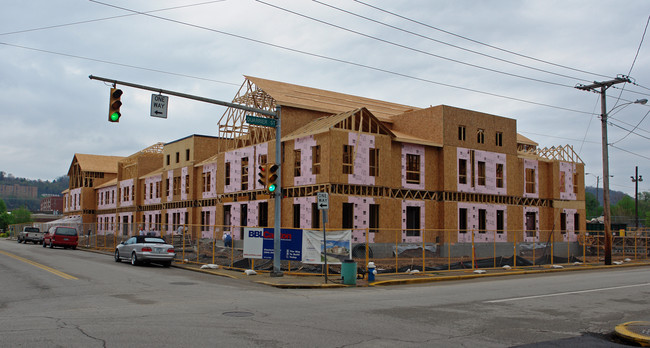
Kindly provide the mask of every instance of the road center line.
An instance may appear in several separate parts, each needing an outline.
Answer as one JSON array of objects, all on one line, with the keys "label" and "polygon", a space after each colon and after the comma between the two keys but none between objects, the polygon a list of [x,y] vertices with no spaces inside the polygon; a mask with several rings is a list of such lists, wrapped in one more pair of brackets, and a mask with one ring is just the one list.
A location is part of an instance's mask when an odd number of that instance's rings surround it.
[{"label": "road center line", "polygon": [[550,294],[519,297],[503,299],[486,301],[483,303],[499,303],[506,302],[523,300],[539,298],[558,296],[568,295],[602,291],[614,290],[619,289],[636,287],[649,286],[650,283],[642,283],[644,284],[639,284],[619,286],[613,287],[601,288],[585,290],[565,292],[556,293]]},{"label": "road center line", "polygon": [[15,259],[32,265],[61,277],[65,279],[74,280],[78,280],[78,278],[55,269],[27,259],[21,257],[4,251],[0,251],[0,253]]}]

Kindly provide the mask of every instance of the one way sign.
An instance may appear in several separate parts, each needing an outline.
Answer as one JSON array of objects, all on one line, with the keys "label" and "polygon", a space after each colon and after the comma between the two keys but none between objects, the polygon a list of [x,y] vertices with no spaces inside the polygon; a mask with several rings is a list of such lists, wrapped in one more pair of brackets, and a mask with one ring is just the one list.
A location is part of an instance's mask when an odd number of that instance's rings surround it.
[{"label": "one way sign", "polygon": [[164,96],[159,94],[152,94],[151,101],[150,115],[153,117],[167,118],[168,96]]},{"label": "one way sign", "polygon": [[328,210],[329,208],[329,202],[328,193],[326,192],[318,192],[317,195],[317,205],[319,210]]}]

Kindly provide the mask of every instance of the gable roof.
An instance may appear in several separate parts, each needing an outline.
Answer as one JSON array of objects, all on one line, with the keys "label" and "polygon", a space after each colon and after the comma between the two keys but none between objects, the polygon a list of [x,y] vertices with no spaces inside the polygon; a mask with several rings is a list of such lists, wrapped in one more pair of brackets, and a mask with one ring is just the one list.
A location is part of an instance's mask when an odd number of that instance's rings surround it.
[{"label": "gable roof", "polygon": [[517,144],[521,144],[538,146],[539,144],[528,138],[518,133],[517,134]]},{"label": "gable roof", "polygon": [[[365,114],[369,118],[368,122],[372,119],[374,119],[379,132],[386,134],[394,138],[394,134],[385,126],[366,108],[360,108],[335,115],[322,117],[308,123],[282,138],[282,141],[287,141],[311,135],[321,134],[328,131],[333,128],[339,128],[335,127],[347,119],[359,114]],[[357,131],[356,129],[350,129],[351,133]]]},{"label": "gable roof", "polygon": [[340,114],[349,110],[365,107],[374,114],[376,118],[383,122],[391,122],[392,117],[408,111],[416,110],[420,108],[357,96],[302,86],[254,77],[245,75],[245,78],[252,82],[275,100],[277,105],[287,106],[336,114]]},{"label": "gable roof", "polygon": [[[74,155],[73,160],[70,166],[70,170],[72,168],[72,165],[76,160],[80,167],[82,171],[89,172],[117,173],[117,163],[125,157],[118,156],[105,156],[101,155],[79,154],[78,153]],[[71,175],[69,170],[68,175]]]}]

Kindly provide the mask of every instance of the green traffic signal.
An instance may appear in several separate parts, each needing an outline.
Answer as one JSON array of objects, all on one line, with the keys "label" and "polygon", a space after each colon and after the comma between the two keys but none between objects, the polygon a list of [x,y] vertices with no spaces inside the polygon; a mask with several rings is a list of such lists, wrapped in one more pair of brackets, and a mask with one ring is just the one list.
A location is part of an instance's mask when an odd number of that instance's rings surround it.
[{"label": "green traffic signal", "polygon": [[276,185],[274,184],[270,184],[272,185],[269,185],[267,189],[268,189],[268,191],[272,193],[276,190]]},{"label": "green traffic signal", "polygon": [[121,117],[120,108],[122,104],[121,99],[123,92],[122,90],[115,88],[111,88],[110,93],[108,118],[109,122],[119,122],[119,118]]}]

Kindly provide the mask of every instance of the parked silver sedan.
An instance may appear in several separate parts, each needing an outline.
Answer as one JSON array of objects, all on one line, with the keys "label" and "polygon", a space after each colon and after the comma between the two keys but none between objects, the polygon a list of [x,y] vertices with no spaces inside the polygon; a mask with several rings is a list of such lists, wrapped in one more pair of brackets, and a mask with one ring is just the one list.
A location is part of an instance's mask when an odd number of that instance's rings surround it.
[{"label": "parked silver sedan", "polygon": [[176,254],[175,254],[173,245],[167,244],[163,238],[151,236],[134,236],[118,245],[115,250],[115,262],[120,262],[123,260],[130,260],[131,264],[135,266],[141,263],[157,263],[166,267],[170,266]]}]

